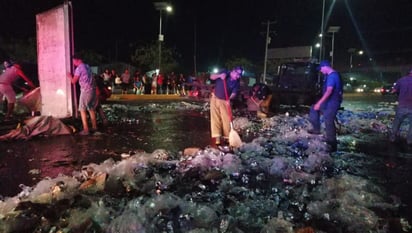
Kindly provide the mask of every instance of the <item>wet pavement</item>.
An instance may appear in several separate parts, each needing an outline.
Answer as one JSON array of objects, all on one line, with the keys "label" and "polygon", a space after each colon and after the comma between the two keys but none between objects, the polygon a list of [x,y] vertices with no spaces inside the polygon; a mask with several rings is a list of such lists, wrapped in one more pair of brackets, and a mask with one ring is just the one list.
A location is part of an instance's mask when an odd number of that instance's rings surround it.
[{"label": "wet pavement", "polygon": [[[111,119],[110,126],[101,128],[104,135],[84,137],[78,135],[50,137],[38,137],[25,141],[0,142],[0,196],[12,196],[21,191],[19,184],[32,186],[44,177],[54,177],[60,174],[70,175],[73,170],[77,170],[90,163],[98,163],[110,158],[120,160],[122,154],[137,151],[152,152],[157,149],[165,149],[177,154],[188,147],[198,147],[203,148],[210,145],[210,136],[209,113],[203,109],[201,100],[190,100],[173,95],[166,98],[162,95],[137,97],[133,95],[117,95],[110,101],[110,105],[121,105],[120,116],[112,116],[110,112],[106,113]],[[348,151],[362,153],[375,156],[386,161],[390,164],[403,164],[402,160],[408,160],[411,152],[408,147],[402,144],[393,144],[387,143],[385,133],[381,135],[374,134],[372,138],[356,138],[355,144],[352,137],[340,137],[341,143]],[[363,111],[395,105],[396,96],[388,96],[352,94],[345,96],[344,108],[348,110]],[[176,109],[170,103],[181,103],[185,103]],[[198,109],[184,107],[191,105],[199,105]],[[286,112],[295,110],[286,108],[281,111]],[[75,127],[80,128],[80,122],[77,120]],[[306,112],[305,108],[297,111]],[[249,136],[250,141],[253,136]]]},{"label": "wet pavement", "polygon": [[[339,136],[344,151],[349,152],[356,152],[356,154],[344,152],[338,155],[344,157],[345,163],[349,164],[348,169],[349,173],[358,176],[364,177],[383,186],[394,195],[401,199],[404,204],[401,207],[401,212],[412,219],[412,199],[411,195],[412,191],[412,158],[412,148],[406,145],[405,141],[394,143],[389,142],[387,128],[371,132],[365,132],[360,135],[354,135]],[[393,119],[397,96],[393,95],[387,95],[383,96],[375,94],[367,94],[365,95],[357,94],[345,96],[344,107],[349,110],[364,112],[373,112],[377,113],[375,118],[379,118],[379,112],[383,115],[389,114],[388,122],[386,126],[390,126]]]},{"label": "wet pavement", "polygon": [[[107,127],[100,126],[102,135],[81,136],[77,135],[49,137],[36,137],[26,141],[0,142],[0,196],[13,196],[20,192],[19,184],[32,186],[45,177],[56,177],[59,173],[69,175],[75,170],[79,170],[82,166],[92,163],[99,163],[109,158],[120,160],[122,154],[131,154],[137,151],[144,151],[150,153],[157,149],[164,149],[176,154],[189,147],[205,147],[210,144],[210,125],[208,119],[208,113],[201,110],[197,110],[190,107],[192,103],[197,104],[191,100],[171,96],[169,100],[145,99],[145,102],[130,103],[131,98],[124,97],[116,99],[109,104],[119,106],[115,117],[110,111],[106,113],[111,121]],[[80,121],[69,121],[68,124],[73,124],[76,128],[80,128]],[[167,108],[172,104],[176,105],[172,108]]]},{"label": "wet pavement", "polygon": [[[0,142],[0,195],[5,196],[13,196],[21,191],[20,183],[30,187],[46,177],[56,177],[59,173],[71,175],[73,171],[80,170],[84,165],[102,162],[109,158],[120,161],[123,155],[132,155],[141,151],[152,152],[158,149],[164,149],[169,151],[176,157],[180,157],[181,151],[188,147],[195,147],[206,148],[210,143],[209,114],[207,110],[207,103],[197,102],[189,102],[178,99],[165,102],[130,103],[121,101],[111,103],[108,115],[113,119],[108,127],[103,130],[103,135],[83,137],[75,135],[44,138],[40,137],[31,139],[27,141],[7,142]],[[412,150],[402,142],[396,143],[388,143],[386,135],[388,128],[378,124],[372,124],[365,126],[359,120],[359,125],[352,127],[344,124],[343,128],[348,131],[340,133],[338,152],[332,155],[337,167],[348,174],[364,178],[372,183],[378,184],[385,188],[394,203],[402,203],[399,208],[399,214],[412,221],[412,200],[410,196],[412,188]],[[366,95],[351,95],[346,97],[343,105],[345,110],[359,112],[356,118],[379,118],[382,113],[386,118],[382,121],[389,125],[396,98],[392,96]],[[298,109],[285,106],[280,114],[307,114],[307,108]],[[244,134],[243,136],[253,138],[253,135]],[[375,115],[370,116],[371,109]],[[391,231],[395,232],[408,232],[406,231]]]}]

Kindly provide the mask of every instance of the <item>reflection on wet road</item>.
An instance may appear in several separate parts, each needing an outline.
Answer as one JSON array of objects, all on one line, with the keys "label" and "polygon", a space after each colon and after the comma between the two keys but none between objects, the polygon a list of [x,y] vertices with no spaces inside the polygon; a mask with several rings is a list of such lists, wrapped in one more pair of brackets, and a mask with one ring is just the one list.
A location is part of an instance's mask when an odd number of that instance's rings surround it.
[{"label": "reflection on wet road", "polygon": [[156,149],[165,149],[174,152],[182,151],[185,147],[195,147],[193,146],[203,147],[209,144],[210,139],[209,121],[201,113],[194,111],[179,111],[177,112],[154,112],[129,114],[128,118],[118,123],[114,123],[109,129],[109,134],[114,134],[114,137],[104,137],[103,142],[107,147],[120,151],[129,150],[143,150],[150,153]]},{"label": "reflection on wet road", "polygon": [[[412,175],[412,148],[407,146],[405,141],[394,143],[389,143],[386,128],[379,132],[372,132],[368,134],[362,134],[362,137],[357,137],[351,134],[347,135],[339,136],[340,143],[344,149],[355,153],[343,153],[338,155],[350,165],[347,172],[354,175],[363,177],[385,187],[388,192],[397,196],[405,205],[400,206],[400,211],[406,216],[412,216],[412,199],[411,197],[412,183],[409,179]],[[380,112],[382,115],[389,114],[390,116],[386,126],[391,126],[395,111],[397,98],[396,95],[358,94],[354,94],[345,97],[343,105],[346,110],[361,112],[375,112],[378,118]]]},{"label": "reflection on wet road", "polygon": [[188,147],[206,147],[210,141],[209,121],[203,112],[189,110],[181,110],[179,111],[157,111],[141,113],[135,112],[129,112],[127,118],[113,123],[105,130],[103,135],[82,137],[83,136],[60,136],[44,138],[35,138],[27,141],[5,142],[0,142],[0,195],[7,196],[13,196],[20,192],[19,184],[30,186],[35,184],[44,177],[55,177],[59,174],[71,175],[73,170],[79,170],[84,165],[91,163],[99,163],[109,158],[120,160],[122,153],[130,153],[134,151],[145,151],[150,153],[157,149],[164,149],[176,153]]}]

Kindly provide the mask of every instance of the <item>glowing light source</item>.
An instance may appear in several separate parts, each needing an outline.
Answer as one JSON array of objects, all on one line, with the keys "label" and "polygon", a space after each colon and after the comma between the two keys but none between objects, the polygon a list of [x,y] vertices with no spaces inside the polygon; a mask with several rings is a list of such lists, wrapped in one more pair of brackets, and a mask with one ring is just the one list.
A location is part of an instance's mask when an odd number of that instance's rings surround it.
[{"label": "glowing light source", "polygon": [[154,2],[154,3],[156,10],[159,10],[159,16],[160,14],[159,23],[159,32],[158,39],[159,43],[158,60],[158,69],[160,73],[161,65],[161,55],[162,43],[164,40],[164,36],[162,33],[162,11],[165,10],[167,11],[165,12],[172,12],[172,6],[170,5],[166,2]]}]

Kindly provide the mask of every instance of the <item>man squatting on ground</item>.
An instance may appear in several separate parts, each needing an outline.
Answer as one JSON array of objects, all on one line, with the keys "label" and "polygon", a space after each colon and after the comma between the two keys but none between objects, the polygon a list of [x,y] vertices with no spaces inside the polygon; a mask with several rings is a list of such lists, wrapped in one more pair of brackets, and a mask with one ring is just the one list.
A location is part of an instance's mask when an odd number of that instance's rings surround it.
[{"label": "man squatting on ground", "polygon": [[[229,136],[230,128],[230,121],[231,121],[228,110],[228,103],[235,98],[240,87],[240,79],[243,69],[239,66],[234,68],[229,72],[225,72],[218,74],[211,74],[210,79],[215,81],[215,85],[213,93],[211,94],[210,103],[211,129],[211,137],[215,139],[215,144],[219,145],[223,143],[222,137],[227,141]],[[226,100],[225,88],[224,87],[224,82],[226,82],[227,92],[227,96],[229,97],[229,101]]]}]

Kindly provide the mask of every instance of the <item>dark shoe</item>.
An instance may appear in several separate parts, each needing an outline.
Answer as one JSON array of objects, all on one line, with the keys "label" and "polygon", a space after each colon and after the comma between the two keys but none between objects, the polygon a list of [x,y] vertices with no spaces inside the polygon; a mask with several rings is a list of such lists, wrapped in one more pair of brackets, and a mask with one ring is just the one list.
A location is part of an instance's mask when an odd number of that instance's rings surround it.
[{"label": "dark shoe", "polygon": [[104,119],[103,122],[103,126],[108,126],[109,125],[109,121],[106,119]]},{"label": "dark shoe", "polygon": [[218,149],[224,153],[233,153],[233,151],[231,147],[229,146],[224,146],[220,145],[219,144]]},{"label": "dark shoe", "polygon": [[89,131],[85,131],[83,130],[79,132],[78,135],[82,136],[86,136],[90,134]]},{"label": "dark shoe", "polygon": [[211,140],[210,144],[212,148],[214,148],[218,149],[218,146],[222,145],[221,144],[220,138],[211,138]]},{"label": "dark shoe", "polygon": [[396,136],[392,134],[390,134],[389,137],[389,141],[393,143],[394,142],[396,142]]},{"label": "dark shoe", "polygon": [[216,140],[216,138],[211,138],[211,140],[210,147],[218,150],[222,150],[221,149],[223,146],[222,141],[220,141],[220,138]]},{"label": "dark shoe", "polygon": [[338,151],[337,150],[337,142],[327,142],[326,145],[327,143],[327,147],[326,151],[330,153]]},{"label": "dark shoe", "polygon": [[310,134],[319,135],[321,134],[320,130],[310,129],[306,131]]},{"label": "dark shoe", "polygon": [[216,145],[221,145],[222,144],[222,140],[221,137],[216,137],[211,140],[215,140],[214,141]]}]

